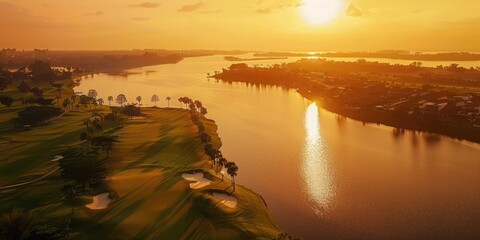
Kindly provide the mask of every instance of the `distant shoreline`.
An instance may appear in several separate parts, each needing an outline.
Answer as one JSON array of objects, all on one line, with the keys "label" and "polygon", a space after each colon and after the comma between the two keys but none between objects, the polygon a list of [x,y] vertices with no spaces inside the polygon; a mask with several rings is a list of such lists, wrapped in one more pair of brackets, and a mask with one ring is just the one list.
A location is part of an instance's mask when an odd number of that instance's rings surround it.
[{"label": "distant shoreline", "polygon": [[[476,70],[468,70],[464,68],[427,68],[413,65],[407,66],[392,65],[369,62],[346,63],[322,60],[301,60],[281,67],[277,66],[272,67],[256,68],[250,67],[245,64],[233,64],[230,68],[212,77],[227,82],[243,82],[252,84],[278,86],[290,89],[296,89],[303,97],[319,103],[321,107],[329,111],[366,123],[382,124],[396,128],[430,132],[446,135],[455,138],[480,143],[480,94],[478,88],[480,72]],[[470,79],[478,79],[478,81],[470,81]],[[468,102],[462,98],[469,98]]]},{"label": "distant shoreline", "polygon": [[315,53],[303,53],[281,52],[275,52],[257,53],[253,55],[256,57],[299,57],[340,58],[371,58],[394,59],[401,60],[424,61],[480,61],[480,54],[474,53],[463,52],[441,53],[412,53],[405,51],[382,51],[378,52],[337,52]]},{"label": "distant shoreline", "polygon": [[227,61],[235,61],[233,62],[240,61],[251,61],[268,60],[281,60],[288,59],[288,57],[267,57],[249,58],[242,58],[230,56],[226,56],[223,58]]}]

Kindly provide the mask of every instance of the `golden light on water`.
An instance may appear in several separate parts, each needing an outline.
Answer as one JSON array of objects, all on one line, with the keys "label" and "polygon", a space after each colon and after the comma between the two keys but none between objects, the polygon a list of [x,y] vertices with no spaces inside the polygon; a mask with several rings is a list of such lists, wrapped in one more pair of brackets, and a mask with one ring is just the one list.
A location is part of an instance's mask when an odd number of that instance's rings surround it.
[{"label": "golden light on water", "polygon": [[334,193],[331,172],[329,165],[329,161],[325,143],[321,136],[320,131],[321,131],[318,119],[318,109],[317,104],[313,103],[306,109],[304,127],[306,132],[305,139],[305,143],[303,157],[302,171],[305,183],[305,189],[312,200],[325,210],[329,208]]}]

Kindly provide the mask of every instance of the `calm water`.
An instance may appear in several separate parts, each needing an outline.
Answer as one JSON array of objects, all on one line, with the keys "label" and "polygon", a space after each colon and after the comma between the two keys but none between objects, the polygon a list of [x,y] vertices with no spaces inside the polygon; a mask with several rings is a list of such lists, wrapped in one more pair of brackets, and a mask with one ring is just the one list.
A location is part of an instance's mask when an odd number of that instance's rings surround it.
[{"label": "calm water", "polygon": [[[162,99],[158,106],[166,106],[165,96],[173,97],[170,106],[179,107],[178,97],[185,96],[201,100],[208,109],[208,116],[217,122],[223,143],[222,151],[228,160],[237,162],[240,167],[238,182],[251,188],[263,195],[273,216],[283,230],[305,239],[400,239],[480,239],[480,145],[457,141],[446,137],[411,132],[399,133],[388,127],[373,125],[364,125],[360,122],[347,119],[319,108],[293,91],[272,87],[257,87],[244,84],[228,84],[206,79],[206,74],[230,65],[220,56],[187,59],[177,64],[148,67],[131,70],[132,74],[125,77],[102,74],[84,79],[76,90],[85,92],[95,88],[103,99],[123,92],[132,103],[139,94],[143,97],[145,106],[151,106],[150,97],[157,93]],[[254,64],[271,64],[275,61],[261,61]]]}]

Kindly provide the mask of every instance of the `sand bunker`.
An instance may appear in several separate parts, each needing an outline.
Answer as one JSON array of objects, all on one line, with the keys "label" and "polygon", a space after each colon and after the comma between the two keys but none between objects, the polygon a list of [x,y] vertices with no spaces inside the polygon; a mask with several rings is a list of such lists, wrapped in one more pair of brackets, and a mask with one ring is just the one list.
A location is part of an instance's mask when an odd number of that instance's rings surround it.
[{"label": "sand bunker", "polygon": [[104,193],[94,196],[93,198],[93,202],[84,206],[88,207],[87,208],[95,210],[101,209],[105,209],[107,207],[111,200],[109,197],[109,194],[111,193],[106,192],[108,193]]},{"label": "sand bunker", "polygon": [[53,162],[58,161],[64,158],[63,156],[59,155],[56,156],[55,155],[51,161]]},{"label": "sand bunker", "polygon": [[221,199],[221,203],[225,204],[226,206],[231,208],[235,208],[237,204],[237,199],[234,197],[230,195],[221,193],[213,193],[213,196]]},{"label": "sand bunker", "polygon": [[202,187],[208,186],[211,182],[211,181],[203,177],[205,175],[202,173],[198,173],[190,174],[184,173],[186,174],[182,174],[182,177],[187,180],[190,181],[195,181],[194,183],[190,183],[190,188],[195,189],[204,188]]}]

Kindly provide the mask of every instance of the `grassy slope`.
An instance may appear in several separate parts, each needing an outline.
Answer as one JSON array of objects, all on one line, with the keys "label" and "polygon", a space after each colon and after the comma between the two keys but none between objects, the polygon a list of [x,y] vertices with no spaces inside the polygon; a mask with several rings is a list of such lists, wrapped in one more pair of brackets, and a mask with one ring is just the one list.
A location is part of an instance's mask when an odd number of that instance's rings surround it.
[{"label": "grassy slope", "polygon": [[[110,172],[106,184],[101,186],[96,186],[83,196],[73,220],[74,229],[78,231],[75,238],[82,239],[102,238],[107,239],[235,239],[271,238],[281,232],[274,223],[260,196],[252,191],[238,185],[235,194],[239,202],[236,209],[229,209],[210,193],[229,191],[229,181],[222,182],[221,177],[214,174],[203,152],[203,147],[197,136],[197,131],[186,110],[174,109],[145,109],[146,119],[124,121],[122,129],[118,131],[120,141],[107,161],[107,166]],[[33,179],[45,173],[56,164],[49,161],[65,145],[77,143],[80,132],[84,131],[83,120],[90,116],[90,112],[69,112],[61,118],[26,132],[14,132],[8,129],[9,121],[22,107],[15,105],[10,109],[0,108],[1,138],[8,143],[0,144],[0,186]],[[0,212],[6,212],[15,207],[35,210],[37,216],[48,217],[69,217],[69,207],[62,199],[61,188],[64,182],[57,174],[32,185],[0,191]],[[187,181],[180,178],[183,172],[193,170],[206,172],[206,176],[213,181],[210,186],[197,190],[190,189]],[[93,195],[110,190],[114,199],[108,209],[94,211],[85,208],[83,204],[90,202]],[[204,123],[216,146],[222,145],[216,133],[216,126],[213,121],[204,119]]]}]

